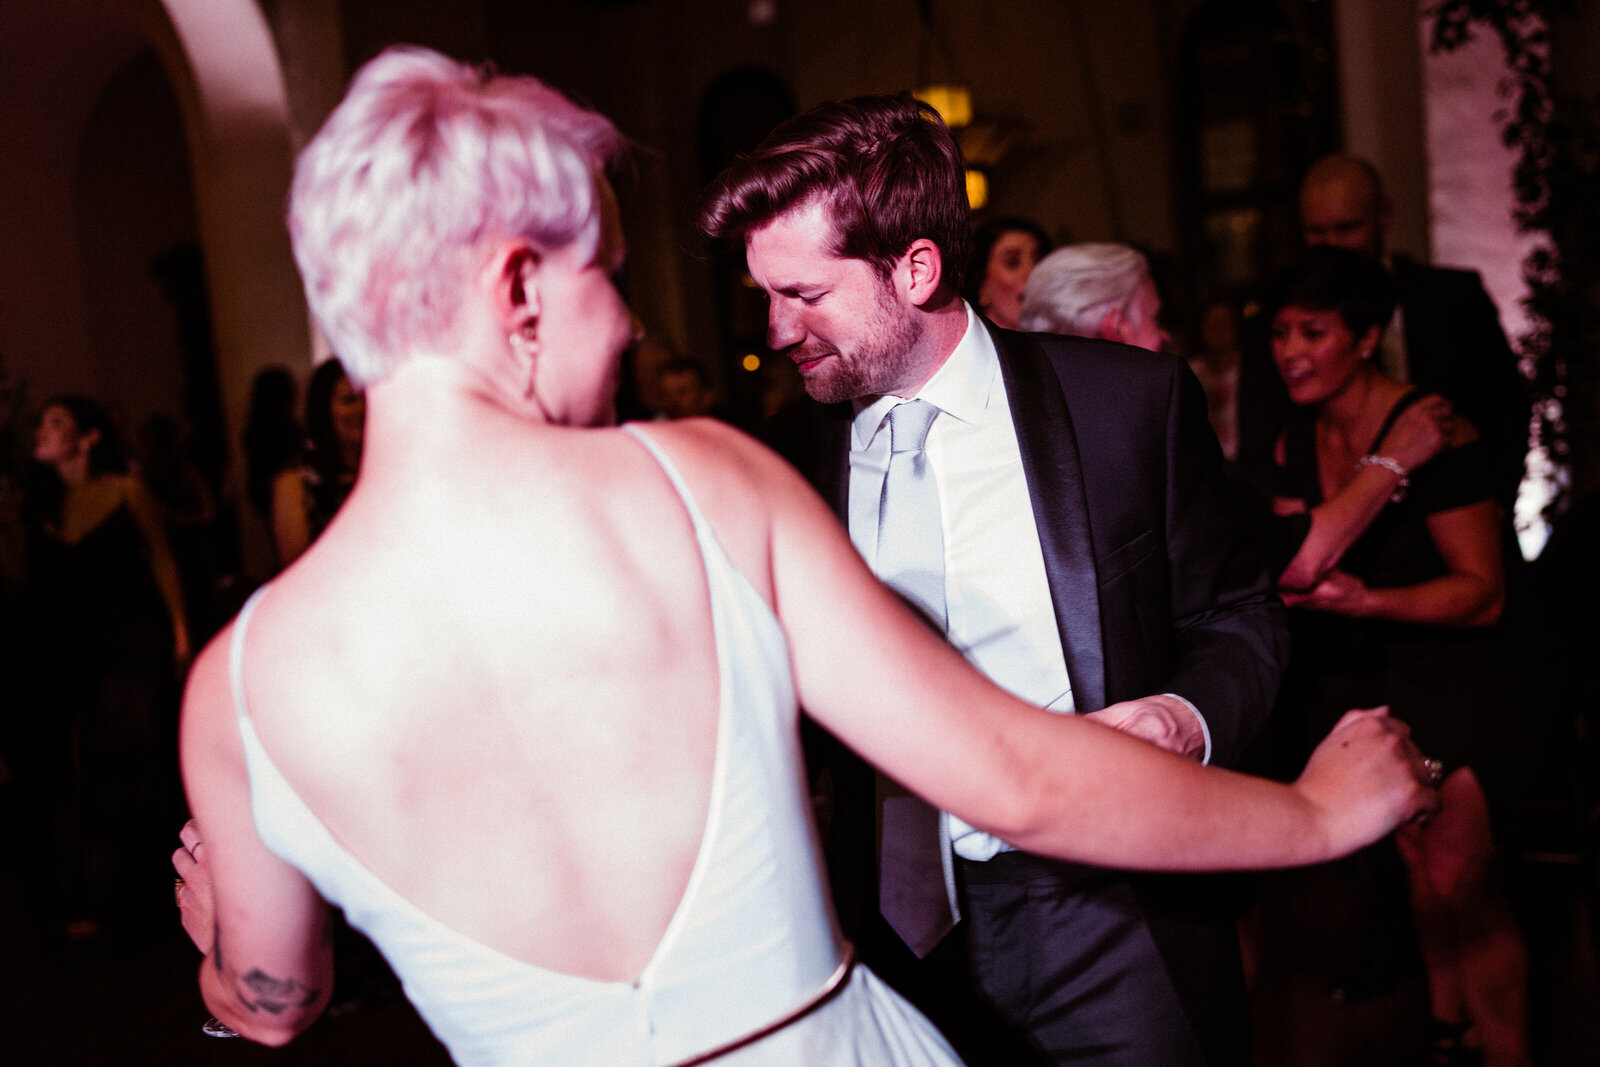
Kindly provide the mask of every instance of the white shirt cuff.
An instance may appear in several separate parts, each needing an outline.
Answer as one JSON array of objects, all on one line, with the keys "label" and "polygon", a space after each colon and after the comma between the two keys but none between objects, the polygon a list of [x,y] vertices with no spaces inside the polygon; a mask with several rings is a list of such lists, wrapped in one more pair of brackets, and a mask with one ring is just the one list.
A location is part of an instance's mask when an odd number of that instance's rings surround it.
[{"label": "white shirt cuff", "polygon": [[1179,700],[1192,712],[1199,724],[1204,742],[1204,750],[1201,764],[1208,765],[1212,755],[1212,741],[1208,725],[1205,718],[1189,700],[1175,693],[1165,693],[1164,695]]}]

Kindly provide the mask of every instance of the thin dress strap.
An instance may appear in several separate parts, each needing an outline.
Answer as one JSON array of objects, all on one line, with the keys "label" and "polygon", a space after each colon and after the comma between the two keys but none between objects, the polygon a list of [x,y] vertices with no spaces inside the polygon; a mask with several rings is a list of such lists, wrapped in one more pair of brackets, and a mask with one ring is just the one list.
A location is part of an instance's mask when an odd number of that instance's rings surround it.
[{"label": "thin dress strap", "polygon": [[654,457],[674,487],[690,517],[698,538],[704,540],[711,534],[710,527],[691,493],[678,468],[657,442],[637,424],[631,423],[619,427],[622,431],[640,442]]},{"label": "thin dress strap", "polygon": [[1422,389],[1414,388],[1403,395],[1390,409],[1375,436],[1368,451],[1375,452],[1380,449],[1388,433],[1402,413],[1421,400],[1427,395]]},{"label": "thin dress strap", "polygon": [[270,582],[257,588],[248,599],[236,618],[230,643],[229,658],[229,675],[236,712],[239,718],[248,720],[249,716],[245,700],[242,666],[245,634],[252,614],[261,597],[267,590]]}]

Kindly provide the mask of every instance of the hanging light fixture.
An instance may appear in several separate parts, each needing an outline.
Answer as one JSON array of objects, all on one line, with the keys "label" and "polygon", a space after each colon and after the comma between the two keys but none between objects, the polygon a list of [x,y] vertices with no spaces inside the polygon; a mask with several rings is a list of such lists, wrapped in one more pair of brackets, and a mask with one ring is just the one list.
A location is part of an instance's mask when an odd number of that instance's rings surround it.
[{"label": "hanging light fixture", "polygon": [[914,96],[934,108],[949,128],[956,130],[969,124],[974,116],[971,89],[962,83],[938,83],[923,86],[913,91]]}]

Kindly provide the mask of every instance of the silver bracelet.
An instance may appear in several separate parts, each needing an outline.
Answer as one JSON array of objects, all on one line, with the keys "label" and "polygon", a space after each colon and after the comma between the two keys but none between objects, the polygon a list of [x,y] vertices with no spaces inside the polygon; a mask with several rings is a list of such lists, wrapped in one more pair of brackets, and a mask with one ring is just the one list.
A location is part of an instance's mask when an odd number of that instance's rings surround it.
[{"label": "silver bracelet", "polygon": [[1398,484],[1388,500],[1393,503],[1398,503],[1403,499],[1410,484],[1407,471],[1400,463],[1391,457],[1375,454],[1369,454],[1360,458],[1356,464],[1357,472],[1369,466],[1380,466],[1396,475],[1398,479]]}]

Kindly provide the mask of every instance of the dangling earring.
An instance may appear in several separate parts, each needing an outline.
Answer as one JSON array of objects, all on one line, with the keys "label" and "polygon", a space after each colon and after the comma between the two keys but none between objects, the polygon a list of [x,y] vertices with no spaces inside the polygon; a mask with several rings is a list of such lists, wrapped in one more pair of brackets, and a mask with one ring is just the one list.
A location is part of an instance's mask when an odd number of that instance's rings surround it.
[{"label": "dangling earring", "polygon": [[538,317],[530,314],[508,338],[512,350],[520,352],[524,366],[522,372],[525,376],[522,392],[525,399],[530,401],[545,422],[552,421],[536,389],[536,371],[539,356]]},{"label": "dangling earring", "polygon": [[538,344],[538,320],[536,316],[530,316],[520,325],[516,333],[512,334],[509,339],[510,343],[514,346],[521,344],[536,349]]}]

